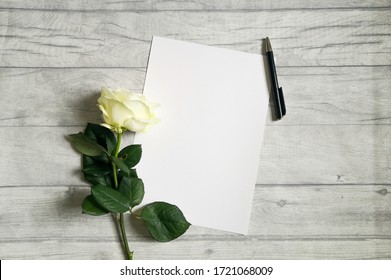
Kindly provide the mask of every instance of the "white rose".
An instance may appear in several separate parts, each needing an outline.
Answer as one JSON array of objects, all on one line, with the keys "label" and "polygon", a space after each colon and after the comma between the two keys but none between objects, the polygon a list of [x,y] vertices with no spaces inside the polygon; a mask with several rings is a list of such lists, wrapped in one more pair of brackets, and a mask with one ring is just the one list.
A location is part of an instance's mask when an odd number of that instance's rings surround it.
[{"label": "white rose", "polygon": [[101,95],[98,101],[98,106],[101,111],[105,124],[100,124],[118,133],[121,133],[126,130],[137,132],[145,132],[151,124],[159,122],[153,110],[158,106],[147,101],[144,95],[131,92],[125,89],[117,89],[115,90],[103,87],[101,90]]}]

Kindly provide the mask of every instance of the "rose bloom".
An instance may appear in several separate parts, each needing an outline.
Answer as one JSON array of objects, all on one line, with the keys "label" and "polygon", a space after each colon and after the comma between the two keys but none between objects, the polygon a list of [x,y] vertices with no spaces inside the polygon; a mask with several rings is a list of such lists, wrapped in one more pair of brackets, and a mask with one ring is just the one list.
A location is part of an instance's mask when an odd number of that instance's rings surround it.
[{"label": "rose bloom", "polygon": [[102,112],[102,116],[105,123],[100,124],[118,133],[121,133],[126,130],[137,132],[146,132],[150,125],[159,122],[155,115],[154,111],[158,105],[148,101],[144,95],[136,93],[133,93],[125,89],[115,89],[115,90],[103,87],[101,90],[101,94],[97,105]]}]

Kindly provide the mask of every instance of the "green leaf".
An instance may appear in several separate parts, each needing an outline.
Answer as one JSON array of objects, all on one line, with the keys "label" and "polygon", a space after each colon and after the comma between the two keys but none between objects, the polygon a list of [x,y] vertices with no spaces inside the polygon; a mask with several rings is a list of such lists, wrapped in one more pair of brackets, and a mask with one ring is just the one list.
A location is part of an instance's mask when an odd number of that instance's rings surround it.
[{"label": "green leaf", "polygon": [[113,154],[116,147],[116,139],[113,143],[112,139],[110,139],[110,136],[109,138],[107,134],[105,137],[106,141],[107,149],[109,152],[109,154]]},{"label": "green leaf", "polygon": [[91,191],[93,196],[98,203],[98,204],[111,212],[118,213],[123,213],[128,211],[130,206],[130,202],[128,198],[126,196],[119,192],[111,188],[107,187],[103,185],[99,185],[92,187]]},{"label": "green leaf", "polygon": [[97,124],[88,123],[88,124],[85,130],[84,135],[92,141],[108,149],[109,154],[112,154],[113,151],[116,146],[117,141],[112,131],[107,128]]},{"label": "green leaf", "polygon": [[144,197],[144,185],[142,180],[138,178],[127,177],[123,177],[119,186],[119,192],[123,193],[130,201],[130,207],[133,207],[139,205],[142,201]]},{"label": "green leaf", "polygon": [[114,184],[112,181],[110,174],[102,176],[97,175],[93,175],[84,173],[84,179],[92,185],[94,186],[97,185],[103,185],[112,188],[112,187]]},{"label": "green leaf", "polygon": [[127,166],[123,161],[123,160],[113,156],[109,158],[116,164],[116,166],[127,174],[130,174],[130,170]]},{"label": "green leaf", "polygon": [[177,206],[164,202],[154,202],[144,207],[141,212],[141,216],[153,238],[159,241],[164,242],[170,241],[177,238],[186,232],[190,225],[190,224],[186,219],[181,211]]},{"label": "green leaf", "polygon": [[138,178],[137,172],[136,169],[131,169],[130,168],[129,173],[126,173],[122,171],[119,171],[119,176],[122,177],[129,177]]},{"label": "green leaf", "polygon": [[100,206],[96,201],[92,195],[89,195],[83,200],[82,205],[82,213],[97,216],[103,215],[109,213],[109,211]]},{"label": "green leaf", "polygon": [[105,148],[92,141],[80,132],[79,133],[70,135],[70,140],[73,145],[77,150],[83,154],[90,156],[97,156],[105,154],[106,152]]},{"label": "green leaf", "polygon": [[141,145],[129,145],[121,150],[118,155],[118,157],[123,159],[126,165],[130,168],[132,168],[138,164],[141,158],[142,154],[142,150]]},{"label": "green leaf", "polygon": [[82,159],[83,163],[83,168],[84,168],[89,165],[94,164],[96,162],[94,158],[89,156],[83,155]]},{"label": "green leaf", "polygon": [[112,172],[111,166],[107,164],[99,162],[95,162],[95,163],[84,166],[83,170],[81,171],[84,173],[93,175],[102,176],[106,175]]},{"label": "green leaf", "polygon": [[103,154],[103,155],[91,157],[96,161],[105,163],[109,163],[111,164],[110,158],[109,158],[108,154]]},{"label": "green leaf", "polygon": [[[97,184],[105,185],[111,188],[113,184],[112,179],[112,166],[110,162],[106,163],[98,161],[96,157],[90,157],[83,154],[83,174],[85,180],[93,185],[99,185]],[[103,155],[106,157],[107,159],[107,155]]]}]

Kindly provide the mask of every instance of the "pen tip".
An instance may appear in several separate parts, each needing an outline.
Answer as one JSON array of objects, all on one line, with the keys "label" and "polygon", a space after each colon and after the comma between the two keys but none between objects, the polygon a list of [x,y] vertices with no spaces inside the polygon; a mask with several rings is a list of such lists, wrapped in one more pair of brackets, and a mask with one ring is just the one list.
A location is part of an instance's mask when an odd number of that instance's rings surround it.
[{"label": "pen tip", "polygon": [[272,50],[272,49],[269,38],[267,36],[266,39],[266,43],[265,41],[266,45],[265,50],[267,52],[271,52]]}]

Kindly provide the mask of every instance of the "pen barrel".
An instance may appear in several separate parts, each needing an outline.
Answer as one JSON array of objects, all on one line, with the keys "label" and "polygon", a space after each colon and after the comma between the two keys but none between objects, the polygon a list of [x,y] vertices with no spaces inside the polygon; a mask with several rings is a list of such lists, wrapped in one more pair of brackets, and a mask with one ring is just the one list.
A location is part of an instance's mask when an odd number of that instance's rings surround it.
[{"label": "pen barrel", "polygon": [[283,115],[283,109],[281,105],[281,103],[279,89],[277,77],[276,68],[275,66],[273,53],[274,52],[270,51],[266,53],[268,60],[271,77],[271,89],[273,97],[273,100],[275,104],[276,108],[276,115],[277,119],[281,119]]}]

